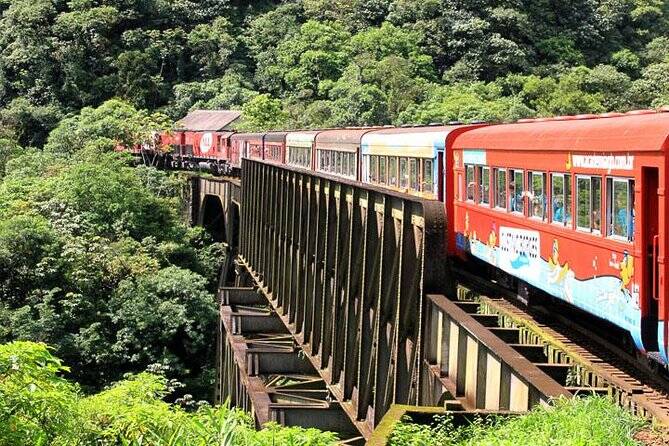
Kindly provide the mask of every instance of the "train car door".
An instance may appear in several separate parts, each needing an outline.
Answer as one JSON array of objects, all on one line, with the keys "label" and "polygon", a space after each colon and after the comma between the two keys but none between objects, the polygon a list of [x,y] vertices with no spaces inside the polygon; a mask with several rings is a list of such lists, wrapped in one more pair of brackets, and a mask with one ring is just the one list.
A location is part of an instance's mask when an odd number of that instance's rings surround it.
[{"label": "train car door", "polygon": [[659,228],[658,193],[659,181],[658,168],[652,167],[642,167],[642,217],[641,238],[642,248],[645,258],[643,269],[641,300],[640,304],[642,315],[642,340],[646,351],[659,351],[658,339],[659,303],[659,266],[658,262],[659,250]]}]

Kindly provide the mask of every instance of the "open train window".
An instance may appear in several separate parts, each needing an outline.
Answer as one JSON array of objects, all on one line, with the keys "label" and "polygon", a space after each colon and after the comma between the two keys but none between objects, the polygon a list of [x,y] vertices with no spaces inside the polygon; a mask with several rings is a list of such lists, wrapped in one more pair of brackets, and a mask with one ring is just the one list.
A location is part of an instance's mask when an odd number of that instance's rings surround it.
[{"label": "open train window", "polygon": [[508,210],[511,212],[520,213],[524,213],[523,206],[524,178],[524,172],[521,170],[514,169],[509,171],[509,199]]},{"label": "open train window", "polygon": [[399,159],[400,173],[400,188],[405,189],[409,188],[408,187],[409,182],[408,167],[408,159],[403,157]]},{"label": "open train window", "polygon": [[416,158],[409,158],[409,167],[410,187],[412,190],[419,191],[419,166]]},{"label": "open train window", "polygon": [[397,157],[392,156],[394,157],[389,157],[388,162],[388,182],[390,186],[398,187],[396,186],[398,185],[397,178]]},{"label": "open train window", "polygon": [[370,178],[370,182],[375,183],[378,181],[378,169],[377,156],[370,156],[369,158],[370,162],[369,171]]},{"label": "open train window", "polygon": [[494,206],[497,208],[506,209],[506,195],[507,197],[506,178],[507,174],[506,169],[496,168],[494,170],[495,184],[494,199],[495,197]]},{"label": "open train window", "polygon": [[478,166],[478,190],[480,195],[479,200],[480,204],[489,205],[490,199],[490,168],[488,167]]},{"label": "open train window", "polygon": [[576,177],[577,215],[577,229],[595,233],[600,233],[601,223],[601,178],[597,177],[585,176],[580,175]]},{"label": "open train window", "polygon": [[551,221],[554,223],[566,226],[571,226],[571,205],[572,201],[571,186],[571,174],[555,173],[551,175],[551,205],[552,214]]},{"label": "open train window", "polygon": [[475,171],[473,165],[465,165],[465,178],[467,195],[466,199],[469,201],[475,201],[476,192]]},{"label": "open train window", "polygon": [[530,172],[530,217],[537,218],[543,220],[546,215],[546,199],[545,180],[546,174],[541,172]]},{"label": "open train window", "polygon": [[607,235],[629,241],[634,241],[634,221],[635,217],[634,206],[634,180],[621,178],[609,178],[607,181],[608,212],[607,213]]},{"label": "open train window", "polygon": [[385,156],[381,156],[380,158],[379,156],[379,183],[384,184],[386,184],[386,158]]},{"label": "open train window", "polygon": [[423,175],[422,190],[425,192],[434,193],[434,189],[433,166],[433,159],[424,159],[423,162]]}]

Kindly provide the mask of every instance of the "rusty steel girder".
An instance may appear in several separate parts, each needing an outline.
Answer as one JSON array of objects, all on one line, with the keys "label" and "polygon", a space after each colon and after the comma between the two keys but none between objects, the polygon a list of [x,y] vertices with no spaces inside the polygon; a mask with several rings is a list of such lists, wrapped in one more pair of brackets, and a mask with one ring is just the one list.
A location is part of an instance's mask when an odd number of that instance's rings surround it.
[{"label": "rusty steel girder", "polygon": [[244,160],[242,167],[242,195],[239,258],[283,320],[336,398],[364,436],[368,436],[393,403],[419,405],[421,382],[421,339],[423,330],[424,296],[426,292],[443,291],[446,280],[445,220],[443,203],[410,196],[304,170],[288,170],[280,166],[256,160]]},{"label": "rusty steel girder", "polygon": [[301,352],[294,339],[275,312],[267,306],[267,300],[252,287],[222,287],[219,292],[220,303],[219,358],[217,384],[218,402],[229,401],[231,405],[241,408],[252,414],[258,428],[271,420],[287,426],[314,427],[323,430],[336,432],[346,444],[358,445],[362,442],[359,433],[307,358]]}]

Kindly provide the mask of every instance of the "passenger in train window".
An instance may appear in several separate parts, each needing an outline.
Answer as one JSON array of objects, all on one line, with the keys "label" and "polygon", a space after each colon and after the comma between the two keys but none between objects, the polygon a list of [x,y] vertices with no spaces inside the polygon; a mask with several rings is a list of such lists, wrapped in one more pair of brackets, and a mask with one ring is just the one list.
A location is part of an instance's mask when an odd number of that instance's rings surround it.
[{"label": "passenger in train window", "polygon": [[511,170],[509,176],[510,181],[509,202],[509,210],[512,212],[523,213],[523,199],[524,179],[523,170]]},{"label": "passenger in train window", "polygon": [[564,216],[564,207],[561,199],[554,199],[553,208],[553,221],[556,222],[563,222]]},{"label": "passenger in train window", "polygon": [[467,165],[466,168],[465,176],[467,195],[467,200],[474,201],[476,196],[476,187],[474,169],[474,165]]},{"label": "passenger in train window", "polygon": [[592,228],[594,232],[600,232],[601,222],[601,217],[598,210],[593,210],[592,213]]},{"label": "passenger in train window", "polygon": [[628,220],[628,216],[627,211],[621,200],[618,200],[617,205],[618,210],[616,222],[615,233],[619,235],[627,234]]},{"label": "passenger in train window", "polygon": [[515,183],[514,181],[510,181],[509,186],[509,210],[511,211],[515,211],[517,207],[517,200],[518,200],[516,192]]},{"label": "passenger in train window", "polygon": [[622,237],[630,241],[633,241],[634,224],[633,220],[634,216],[634,206],[633,202],[634,196],[633,192],[634,182],[627,179],[622,179],[614,178],[608,180],[608,188],[611,198],[609,202],[609,215],[608,224],[609,230],[608,234],[613,236]]},{"label": "passenger in train window", "polygon": [[530,177],[532,190],[527,193],[531,204],[531,217],[539,218],[543,220],[545,218],[546,210],[545,183],[545,174],[538,172],[532,172]]}]

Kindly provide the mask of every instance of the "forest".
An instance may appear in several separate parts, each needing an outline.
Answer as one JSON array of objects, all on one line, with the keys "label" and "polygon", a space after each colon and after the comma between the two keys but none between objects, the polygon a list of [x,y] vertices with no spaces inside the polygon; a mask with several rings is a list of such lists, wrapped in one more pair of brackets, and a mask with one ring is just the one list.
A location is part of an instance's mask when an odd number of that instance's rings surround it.
[{"label": "forest", "polygon": [[298,0],[284,2],[221,0],[0,0],[0,138],[7,144],[41,147],[59,121],[85,107],[97,107],[108,99],[119,98],[139,109],[162,112],[175,120],[193,108],[243,108],[247,117],[244,127],[257,129],[441,122],[455,120],[512,120],[521,117],[625,110],[666,105],[669,97],[669,37],[667,33],[667,2],[660,0]]},{"label": "forest", "polygon": [[[248,430],[245,444],[263,444],[277,429],[253,434],[249,419],[229,408],[212,408],[202,402],[211,399],[217,309],[215,296],[219,263],[226,250],[201,229],[189,227],[184,216],[188,190],[185,176],[132,165],[127,157],[114,152],[115,146],[142,143],[153,130],[169,129],[192,108],[243,109],[242,129],[256,130],[461,121],[509,121],[525,117],[620,111],[669,105],[669,3],[662,0],[311,0],[282,1],[187,0],[0,0],[0,365],[0,444],[88,444],[92,437],[104,444],[210,444],[228,435],[214,419],[229,419]],[[173,443],[148,439],[152,423],[162,416],[181,428],[155,433],[156,438],[175,438]],[[314,432],[309,444],[328,444],[333,438]],[[25,386],[39,381],[39,392]],[[145,443],[120,442],[143,437]]]}]

